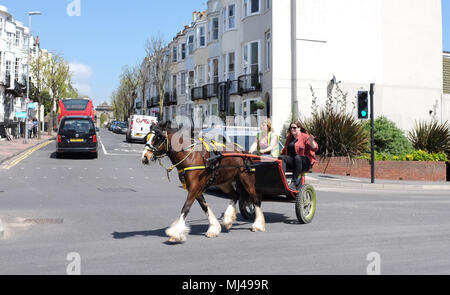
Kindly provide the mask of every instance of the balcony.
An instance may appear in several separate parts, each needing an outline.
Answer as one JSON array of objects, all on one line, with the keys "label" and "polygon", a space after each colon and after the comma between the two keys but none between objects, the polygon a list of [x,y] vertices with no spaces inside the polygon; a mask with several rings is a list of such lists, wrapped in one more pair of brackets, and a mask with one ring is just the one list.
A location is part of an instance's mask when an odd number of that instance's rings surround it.
[{"label": "balcony", "polygon": [[152,97],[151,100],[151,107],[155,107],[159,106],[159,96],[154,96],[156,97]]},{"label": "balcony", "polygon": [[193,101],[197,100],[202,99],[204,98],[203,91],[203,87],[195,87],[191,89],[191,100]]},{"label": "balcony", "polygon": [[5,88],[9,88],[11,85],[11,79],[10,75],[4,72],[3,71],[0,75],[0,85],[4,86]]},{"label": "balcony", "polygon": [[238,77],[238,93],[241,95],[245,93],[260,91],[262,90],[261,80],[262,74],[250,74],[246,75],[243,75]]},{"label": "balcony", "polygon": [[176,105],[177,103],[177,93],[175,89],[171,92],[166,92],[164,98],[164,104],[165,106]]},{"label": "balcony", "polygon": [[207,98],[216,97],[218,96],[218,83],[215,83],[211,84],[207,84],[203,86],[203,98]]},{"label": "balcony", "polygon": [[142,109],[142,105],[143,105],[141,101],[137,102],[136,103],[136,109],[139,109],[137,110]]}]

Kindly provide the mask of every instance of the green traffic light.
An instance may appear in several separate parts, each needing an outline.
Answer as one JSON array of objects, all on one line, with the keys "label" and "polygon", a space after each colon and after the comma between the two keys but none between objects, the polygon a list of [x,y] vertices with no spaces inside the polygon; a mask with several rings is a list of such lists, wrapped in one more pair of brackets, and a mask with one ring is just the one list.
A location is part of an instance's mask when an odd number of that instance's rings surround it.
[{"label": "green traffic light", "polygon": [[361,113],[362,117],[366,117],[368,115],[366,111],[362,110],[364,111],[361,111]]}]

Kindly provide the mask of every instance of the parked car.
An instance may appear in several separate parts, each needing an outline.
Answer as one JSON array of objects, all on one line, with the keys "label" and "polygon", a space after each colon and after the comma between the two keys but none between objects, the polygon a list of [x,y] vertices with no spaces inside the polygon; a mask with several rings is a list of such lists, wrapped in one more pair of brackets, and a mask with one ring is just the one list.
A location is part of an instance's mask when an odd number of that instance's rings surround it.
[{"label": "parked car", "polygon": [[118,123],[115,129],[114,133],[119,134],[126,134],[128,130],[128,122],[122,122]]},{"label": "parked car", "polygon": [[113,129],[116,125],[118,122],[119,121],[112,121],[109,126],[108,129],[109,131],[113,131]]},{"label": "parked car", "polygon": [[136,141],[140,141],[145,143],[145,140],[147,135],[150,131],[150,127],[153,123],[157,124],[159,122],[158,121],[156,117],[140,115],[134,115],[130,117],[129,122],[130,122],[128,130],[126,134],[126,141],[129,142]]},{"label": "parked car", "polygon": [[98,149],[97,136],[92,118],[85,116],[69,116],[67,117],[63,117],[60,123],[58,131],[56,149],[56,156],[58,158],[67,153],[87,153],[96,158],[98,157]]}]

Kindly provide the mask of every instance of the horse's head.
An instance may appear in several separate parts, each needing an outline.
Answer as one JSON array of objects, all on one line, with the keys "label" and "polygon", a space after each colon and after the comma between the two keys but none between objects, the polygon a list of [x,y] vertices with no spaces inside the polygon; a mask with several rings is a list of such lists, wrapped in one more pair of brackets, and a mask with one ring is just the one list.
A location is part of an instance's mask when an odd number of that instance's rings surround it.
[{"label": "horse's head", "polygon": [[145,148],[143,152],[141,160],[144,165],[149,165],[151,161],[155,161],[157,159],[166,156],[169,150],[169,145],[167,133],[167,124],[164,124],[158,127],[156,124],[152,124],[149,133],[146,138],[146,143]]}]

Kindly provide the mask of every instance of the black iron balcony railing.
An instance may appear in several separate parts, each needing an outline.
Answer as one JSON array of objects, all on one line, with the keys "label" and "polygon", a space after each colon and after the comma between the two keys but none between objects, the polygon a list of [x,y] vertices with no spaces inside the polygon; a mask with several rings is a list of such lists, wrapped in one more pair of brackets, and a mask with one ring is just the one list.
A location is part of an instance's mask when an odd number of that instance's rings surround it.
[{"label": "black iron balcony railing", "polygon": [[164,98],[164,105],[167,106],[173,105],[177,104],[177,94],[176,90],[171,91],[173,92],[166,92]]},{"label": "black iron balcony railing", "polygon": [[191,89],[191,100],[193,101],[197,100],[202,99],[204,98],[203,91],[203,87],[195,87]]},{"label": "black iron balcony railing", "polygon": [[5,76],[4,84],[5,88],[9,88],[11,85],[11,78],[10,74],[6,73]]},{"label": "black iron balcony railing", "polygon": [[203,86],[203,98],[207,98],[216,97],[218,96],[218,83],[214,83],[210,84],[207,84]]},{"label": "black iron balcony railing", "polygon": [[142,102],[140,101],[138,102],[136,102],[136,109],[142,109]]},{"label": "black iron balcony railing", "polygon": [[249,74],[247,75],[243,75],[238,77],[238,91],[240,94],[257,91],[261,91],[262,90],[261,79],[262,75],[260,74]]},{"label": "black iron balcony railing", "polygon": [[159,96],[154,96],[156,97],[152,97],[150,101],[150,107],[155,107],[159,106]]}]

